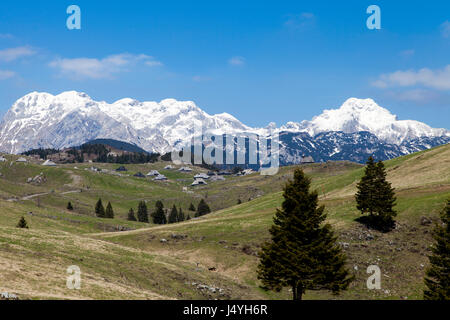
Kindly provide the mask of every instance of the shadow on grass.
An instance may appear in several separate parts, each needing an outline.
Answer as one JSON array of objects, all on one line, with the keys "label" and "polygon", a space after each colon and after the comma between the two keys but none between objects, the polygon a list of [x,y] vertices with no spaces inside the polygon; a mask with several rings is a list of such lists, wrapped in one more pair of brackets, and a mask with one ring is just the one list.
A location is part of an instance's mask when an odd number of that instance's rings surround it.
[{"label": "shadow on grass", "polygon": [[376,230],[385,233],[390,231],[394,229],[395,227],[395,221],[391,218],[383,218],[379,216],[371,215],[367,216],[362,216],[358,218],[355,219],[355,221],[360,223],[366,226],[367,228]]}]

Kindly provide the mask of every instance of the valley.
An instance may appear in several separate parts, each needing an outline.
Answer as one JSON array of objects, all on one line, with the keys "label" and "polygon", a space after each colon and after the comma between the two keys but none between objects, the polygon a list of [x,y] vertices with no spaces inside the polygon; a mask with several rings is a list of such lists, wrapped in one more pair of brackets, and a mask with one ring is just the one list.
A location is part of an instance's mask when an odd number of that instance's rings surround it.
[{"label": "valley", "polygon": [[[189,173],[163,169],[168,163],[163,161],[149,164],[126,164],[127,172],[116,175],[118,164],[62,164],[55,167],[44,167],[31,159],[26,163],[15,162],[19,156],[4,155],[7,161],[0,163],[0,291],[17,294],[22,299],[289,299],[291,294],[286,289],[278,294],[261,290],[256,277],[257,254],[263,242],[269,239],[268,231],[276,208],[280,207],[282,186],[290,179],[296,166],[281,167],[278,175],[264,176],[254,173],[247,176],[227,176],[224,181],[208,181],[208,185],[191,187],[194,175],[208,170],[196,167]],[[450,194],[450,145],[438,147],[386,161],[388,179],[397,190],[397,229],[385,234],[369,229],[354,220],[359,216],[354,199],[356,184],[363,172],[363,165],[342,161],[301,165],[305,172],[312,177],[313,189],[318,190],[321,204],[325,205],[329,221],[335,229],[356,279],[347,291],[336,297],[326,292],[308,292],[304,299],[421,299],[424,271],[427,266],[432,227]],[[145,200],[151,213],[157,200],[162,200],[166,209],[175,205],[191,215],[191,220],[175,224],[155,225],[125,220],[130,207],[136,208],[139,200]],[[367,265],[378,264],[382,272],[382,290],[368,290],[365,285]],[[82,272],[82,290],[66,289],[66,269],[72,265],[78,265]],[[94,206],[98,198],[111,202],[115,213],[115,219],[95,218]],[[192,202],[195,206],[204,198],[214,212],[198,218],[188,208]],[[163,182],[133,176],[138,172],[145,173],[156,169],[169,179]],[[19,229],[15,226],[22,215],[31,229]],[[46,179],[41,183],[27,183],[27,179],[42,174]],[[73,212],[65,209],[69,200],[74,206]],[[104,171],[91,171],[92,165]]]}]

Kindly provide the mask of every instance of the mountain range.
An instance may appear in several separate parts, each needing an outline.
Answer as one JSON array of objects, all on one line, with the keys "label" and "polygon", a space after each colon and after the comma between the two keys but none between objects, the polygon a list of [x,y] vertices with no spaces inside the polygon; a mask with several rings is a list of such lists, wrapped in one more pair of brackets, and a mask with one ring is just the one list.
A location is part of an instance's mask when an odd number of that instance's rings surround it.
[{"label": "mountain range", "polygon": [[80,145],[95,139],[112,139],[130,143],[150,152],[166,153],[180,148],[194,136],[194,126],[201,126],[214,134],[228,134],[235,135],[250,133],[266,136],[273,132],[280,133],[280,158],[281,164],[299,163],[304,155],[311,155],[316,161],[339,160],[349,160],[363,163],[370,154],[380,160],[384,160],[450,142],[450,131],[446,129],[435,129],[421,122],[412,120],[400,120],[386,109],[378,105],[371,99],[350,98],[338,109],[325,110],[322,114],[309,121],[290,122],[278,128],[272,123],[264,128],[254,128],[247,126],[228,113],[209,115],[191,101],[179,101],[172,99],[166,99],[159,102],[142,102],[128,98],[122,99],[110,104],[103,101],[95,101],[85,93],[70,91],[55,95],[33,92],[17,100],[6,114],[0,123],[0,151],[15,154],[36,148],[61,148]]}]

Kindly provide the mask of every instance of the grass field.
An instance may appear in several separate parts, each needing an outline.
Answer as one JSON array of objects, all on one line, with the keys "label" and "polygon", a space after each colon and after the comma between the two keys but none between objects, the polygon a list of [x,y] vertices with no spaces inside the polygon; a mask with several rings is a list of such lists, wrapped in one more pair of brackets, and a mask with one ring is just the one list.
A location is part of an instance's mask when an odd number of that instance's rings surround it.
[{"label": "grass field", "polygon": [[[269,239],[268,229],[275,211],[282,201],[281,187],[292,175],[295,166],[283,167],[276,176],[262,176],[255,174],[243,177],[232,177],[197,188],[189,187],[193,174],[206,171],[197,168],[191,173],[164,170],[165,163],[126,166],[129,170],[123,177],[87,170],[91,165],[65,165],[54,168],[46,168],[36,164],[19,164],[12,161],[17,157],[7,156],[8,162],[0,163],[0,284],[0,290],[16,293],[22,298],[93,299],[285,299],[291,296],[288,290],[278,293],[264,292],[259,288],[255,273],[258,260],[257,254],[262,243]],[[325,292],[307,292],[305,299],[420,299],[423,286],[423,277],[430,250],[432,225],[420,223],[423,216],[435,221],[450,193],[450,145],[440,147],[387,161],[388,179],[397,190],[398,228],[385,234],[370,230],[354,221],[359,215],[355,207],[354,196],[357,182],[363,173],[363,166],[346,162],[333,162],[303,166],[304,171],[313,179],[313,188],[319,191],[321,203],[325,205],[329,221],[334,227],[348,257],[348,265],[356,277],[349,290],[337,297]],[[181,206],[186,214],[191,202],[195,204],[204,197],[214,212],[206,216],[181,223],[161,226],[125,221],[127,211],[141,200],[146,200],[151,211],[156,200],[163,200],[165,207]],[[368,290],[366,286],[366,267],[372,264],[380,266],[382,273],[382,290]],[[98,219],[93,214],[93,206],[100,196],[104,202],[111,201],[116,213],[116,219]],[[71,265],[78,265],[82,271],[82,290],[66,289],[66,268]],[[169,178],[169,182],[158,182],[132,177],[135,172],[147,173],[150,169],[157,169]],[[47,181],[39,185],[27,183],[27,179],[42,172]],[[30,225],[30,230],[16,229],[15,225],[23,214]],[[99,168],[113,170],[118,167],[110,164],[94,164]],[[68,200],[74,204],[75,210],[71,212],[65,209]],[[118,226],[125,227],[130,231],[113,232]],[[184,192],[182,187],[187,187],[190,192]],[[236,205],[238,199],[242,200],[242,204]]]}]

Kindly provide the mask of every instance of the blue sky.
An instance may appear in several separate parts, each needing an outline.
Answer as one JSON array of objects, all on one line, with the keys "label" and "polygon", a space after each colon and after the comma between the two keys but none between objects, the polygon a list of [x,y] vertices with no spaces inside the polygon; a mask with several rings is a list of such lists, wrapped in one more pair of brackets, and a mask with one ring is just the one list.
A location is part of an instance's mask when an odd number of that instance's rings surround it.
[{"label": "blue sky", "polygon": [[[0,1],[0,115],[4,113],[16,99],[32,91],[45,91],[55,94],[69,90],[83,91],[95,99],[111,102],[125,97],[156,101],[168,98],[193,101],[210,114],[228,112],[250,126],[264,126],[273,121],[280,125],[290,121],[310,119],[326,108],[337,108],[349,97],[372,98],[402,119],[416,119],[437,127],[450,128],[450,3],[446,1],[298,1],[139,1],[135,0],[121,1],[39,1]],[[381,9],[381,30],[370,30],[366,27],[367,7],[376,3]],[[73,3],[81,7],[81,30],[67,30],[67,7]]]}]

